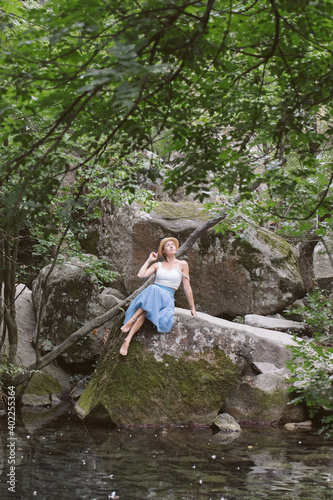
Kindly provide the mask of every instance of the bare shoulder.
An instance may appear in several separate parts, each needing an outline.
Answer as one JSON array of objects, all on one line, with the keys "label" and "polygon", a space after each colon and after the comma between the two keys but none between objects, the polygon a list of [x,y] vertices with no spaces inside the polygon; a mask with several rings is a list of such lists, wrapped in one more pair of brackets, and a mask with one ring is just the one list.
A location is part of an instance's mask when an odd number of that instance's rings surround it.
[{"label": "bare shoulder", "polygon": [[179,262],[181,270],[184,272],[188,271],[189,270],[189,266],[187,262],[188,261],[182,260],[179,261]]}]

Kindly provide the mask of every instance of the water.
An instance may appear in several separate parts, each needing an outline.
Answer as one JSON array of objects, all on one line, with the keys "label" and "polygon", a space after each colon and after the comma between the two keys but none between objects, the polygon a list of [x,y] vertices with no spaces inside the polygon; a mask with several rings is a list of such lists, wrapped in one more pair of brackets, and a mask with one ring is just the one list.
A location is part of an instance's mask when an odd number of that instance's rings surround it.
[{"label": "water", "polygon": [[1,499],[34,499],[47,500],[64,499],[97,500],[117,498],[124,500],[138,499],[179,500],[242,500],[275,499],[310,500],[333,499],[333,440],[326,441],[310,432],[290,433],[284,430],[261,428],[244,429],[237,439],[232,440],[231,436],[223,433],[214,434],[208,428],[155,428],[109,429],[83,425],[65,404],[51,410],[25,411],[23,415],[23,425],[16,424],[15,434],[17,438],[15,456],[16,492],[9,492],[6,476],[8,472],[8,431],[4,418],[2,422],[0,453],[0,485]]}]

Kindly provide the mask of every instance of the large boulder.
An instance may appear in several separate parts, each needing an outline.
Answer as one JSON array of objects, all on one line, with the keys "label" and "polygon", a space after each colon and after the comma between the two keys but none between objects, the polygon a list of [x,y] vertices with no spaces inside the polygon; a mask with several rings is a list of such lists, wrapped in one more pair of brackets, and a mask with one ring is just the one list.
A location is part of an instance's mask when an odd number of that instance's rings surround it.
[{"label": "large boulder", "polygon": [[[265,229],[250,227],[240,235],[230,232],[224,235],[217,233],[213,229],[203,234],[190,250],[186,258],[190,267],[191,281],[197,309],[212,315],[229,319],[251,313],[265,315],[273,314],[282,310],[304,294],[304,287],[298,264],[298,252],[284,240]],[[200,204],[192,202],[173,203],[164,201],[148,214],[137,205],[127,206],[115,211],[111,217],[108,228],[110,235],[110,246],[114,265],[124,277],[123,282],[127,292],[131,293],[143,283],[136,276],[139,269],[151,251],[156,251],[160,238],[167,236],[177,237],[182,244],[192,232],[202,224],[207,216]],[[176,302],[179,307],[188,307],[184,293],[181,289],[176,295]]]},{"label": "large boulder", "polygon": [[[112,333],[88,386],[76,404],[75,409],[81,418],[106,423],[119,425],[132,424],[211,424],[219,413],[228,396],[237,385],[243,373],[254,372],[251,367],[254,362],[271,363],[282,369],[291,355],[286,345],[293,343],[292,337],[288,334],[256,328],[216,318],[200,312],[198,317],[192,317],[188,311],[176,307],[174,327],[169,334],[160,334],[147,322],[132,342],[127,357],[123,358],[119,353],[121,338],[114,342],[116,330]],[[283,412],[287,404],[288,396],[283,403]]]},{"label": "large boulder", "polygon": [[[25,368],[33,364],[36,360],[36,352],[33,346],[32,340],[36,325],[36,320],[32,297],[32,292],[23,283],[16,286],[16,320],[18,328],[18,339],[17,358],[18,364]],[[68,395],[71,388],[70,379],[70,374],[55,363],[51,363],[33,376],[26,388],[23,398],[23,403],[33,397],[42,398],[49,404],[57,398],[61,398]]]},{"label": "large boulder", "polygon": [[250,228],[241,234],[228,233],[224,237],[211,231],[196,243],[188,260],[194,272],[192,283],[195,293],[196,300],[205,312],[217,316],[231,317],[242,316],[246,314],[270,315],[282,310],[304,293],[303,284],[299,269],[296,251],[285,241],[267,230],[259,228]]},{"label": "large boulder", "polygon": [[[38,315],[41,310],[41,330],[40,341],[43,352],[51,351],[54,347],[64,341],[73,333],[91,319],[103,313],[111,306],[111,302],[117,301],[117,299],[106,294],[100,294],[96,278],[92,273],[88,273],[85,268],[86,264],[76,259],[72,259],[64,264],[56,266],[46,281],[50,266],[43,267],[33,285],[33,300]],[[101,352],[103,345],[104,331],[100,329],[92,332],[65,353],[60,356],[60,362],[74,373],[90,373]],[[43,289],[45,294],[43,300]]]}]

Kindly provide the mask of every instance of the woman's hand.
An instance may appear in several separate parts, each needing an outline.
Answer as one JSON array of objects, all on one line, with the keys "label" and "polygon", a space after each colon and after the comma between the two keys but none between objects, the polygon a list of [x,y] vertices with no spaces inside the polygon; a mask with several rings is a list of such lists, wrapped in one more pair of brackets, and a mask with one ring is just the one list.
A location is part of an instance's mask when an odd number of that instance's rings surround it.
[{"label": "woman's hand", "polygon": [[197,317],[197,315],[195,307],[193,306],[191,309],[191,315]]},{"label": "woman's hand", "polygon": [[149,257],[140,269],[137,276],[140,278],[148,278],[153,275],[156,271],[158,267],[158,264],[149,265],[153,262],[157,260],[158,254],[154,252],[152,252]]},{"label": "woman's hand", "polygon": [[151,253],[148,260],[151,262],[153,262],[157,260],[158,256],[158,254],[154,252],[151,252]]}]

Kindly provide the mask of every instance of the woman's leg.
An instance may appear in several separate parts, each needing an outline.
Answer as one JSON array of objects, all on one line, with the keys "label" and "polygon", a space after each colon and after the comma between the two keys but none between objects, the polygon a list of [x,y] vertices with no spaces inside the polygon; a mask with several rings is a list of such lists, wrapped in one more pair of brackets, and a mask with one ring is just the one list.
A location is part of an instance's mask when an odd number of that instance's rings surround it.
[{"label": "woman's leg", "polygon": [[[143,324],[146,318],[146,312],[141,309],[142,313],[138,316],[136,321],[135,321],[123,343],[123,344],[120,350],[120,354],[125,355],[123,356],[127,355],[129,345],[134,335],[139,329]],[[135,314],[136,316],[138,311],[138,309]]]},{"label": "woman's leg", "polygon": [[133,316],[121,327],[121,331],[125,333],[129,332],[132,327],[139,317],[144,312],[142,308],[138,308],[135,312]]}]

